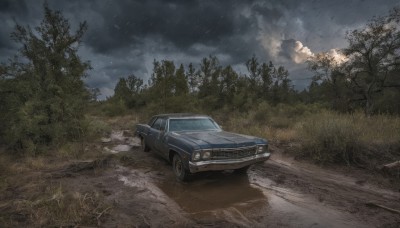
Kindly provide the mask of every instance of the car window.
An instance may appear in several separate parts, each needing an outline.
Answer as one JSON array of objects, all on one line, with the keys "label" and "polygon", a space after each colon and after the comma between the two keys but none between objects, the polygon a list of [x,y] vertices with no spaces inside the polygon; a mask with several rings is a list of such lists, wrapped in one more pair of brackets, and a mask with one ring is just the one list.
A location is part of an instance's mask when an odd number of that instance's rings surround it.
[{"label": "car window", "polygon": [[152,117],[148,123],[149,126],[152,126],[153,124],[157,118],[158,117],[153,117],[153,119]]},{"label": "car window", "polygon": [[152,128],[159,130],[165,130],[166,121],[165,118],[159,118],[153,123]]},{"label": "car window", "polygon": [[160,126],[160,130],[166,130],[166,126],[167,122],[165,118],[164,119],[163,118]]},{"label": "car window", "polygon": [[192,119],[171,119],[169,125],[169,131],[188,131],[207,130],[216,130],[220,129],[218,127],[211,119],[207,118],[194,118]]},{"label": "car window", "polygon": [[152,125],[151,127],[155,129],[159,129],[160,127],[161,122],[161,118],[158,118]]}]

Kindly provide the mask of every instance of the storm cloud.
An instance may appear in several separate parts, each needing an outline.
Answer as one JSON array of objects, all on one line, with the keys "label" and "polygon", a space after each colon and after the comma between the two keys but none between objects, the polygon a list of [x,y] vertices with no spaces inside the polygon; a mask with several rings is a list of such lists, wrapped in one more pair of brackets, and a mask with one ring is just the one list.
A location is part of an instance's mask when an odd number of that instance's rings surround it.
[{"label": "storm cloud", "polygon": [[[49,7],[61,11],[69,20],[74,30],[81,21],[87,21],[89,27],[79,51],[82,59],[91,61],[93,68],[85,82],[90,86],[100,88],[104,98],[111,95],[118,78],[133,74],[147,81],[150,76],[154,59],[160,60],[167,59],[186,66],[191,62],[198,64],[203,57],[216,54],[222,64],[230,64],[243,73],[244,62],[255,54],[260,61],[271,61],[277,65],[282,65],[288,69],[291,77],[297,88],[303,88],[307,83],[303,79],[309,77],[310,73],[305,70],[304,59],[315,53],[346,47],[345,32],[363,25],[374,16],[386,14],[392,7],[400,5],[397,0],[376,1],[372,0],[348,1],[344,0],[332,1],[325,0],[317,1],[302,1],[290,0],[276,1],[248,0],[244,1],[178,0],[151,0],[147,1],[135,0],[90,0],[86,1],[72,0],[68,1],[56,0],[48,0]],[[41,1],[19,0],[0,0],[0,61],[4,62],[19,49],[9,36],[16,23],[33,27],[39,24],[43,14]]]}]

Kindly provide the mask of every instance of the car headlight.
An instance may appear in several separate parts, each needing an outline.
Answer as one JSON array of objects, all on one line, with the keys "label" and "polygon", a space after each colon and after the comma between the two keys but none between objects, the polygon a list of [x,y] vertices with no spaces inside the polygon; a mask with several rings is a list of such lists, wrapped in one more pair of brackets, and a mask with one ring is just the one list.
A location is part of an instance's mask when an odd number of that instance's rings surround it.
[{"label": "car headlight", "polygon": [[200,153],[201,152],[195,152],[193,155],[193,160],[196,161],[200,160],[200,156],[201,158]]},{"label": "car headlight", "polygon": [[203,155],[202,158],[206,160],[210,158],[211,155],[210,151],[206,151],[202,153],[204,154]]},{"label": "car headlight", "polygon": [[267,145],[258,145],[257,148],[257,154],[265,153],[267,150]]}]

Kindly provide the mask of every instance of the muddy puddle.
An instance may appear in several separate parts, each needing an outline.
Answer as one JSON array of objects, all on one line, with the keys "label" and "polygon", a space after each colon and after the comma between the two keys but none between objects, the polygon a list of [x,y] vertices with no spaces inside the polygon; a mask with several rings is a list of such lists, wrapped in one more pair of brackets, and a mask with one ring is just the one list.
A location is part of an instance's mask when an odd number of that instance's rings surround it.
[{"label": "muddy puddle", "polygon": [[181,183],[174,180],[166,180],[156,184],[166,195],[172,199],[185,211],[193,214],[228,208],[244,202],[255,201],[262,201],[267,204],[267,199],[261,190],[252,186],[251,185],[247,176],[245,175],[237,175],[221,173],[222,174],[217,174],[209,175],[200,179],[200,177],[189,183]]},{"label": "muddy puddle", "polygon": [[[142,186],[155,195],[163,202],[171,201],[173,205],[179,207],[182,213],[201,224],[212,226],[221,221],[239,226],[250,227],[263,227],[267,226],[274,227],[369,227],[356,220],[350,215],[330,208],[320,202],[288,189],[277,187],[272,180],[260,176],[250,170],[248,174],[237,174],[228,171],[207,173],[196,175],[191,182],[183,183],[176,181],[168,165],[161,165],[155,170],[133,170],[130,175],[124,174],[118,178],[126,184],[135,187]],[[161,169],[163,175],[159,175]]]},{"label": "muddy puddle", "polygon": [[107,153],[116,154],[122,152],[126,152],[130,151],[134,148],[136,148],[140,147],[140,141],[141,140],[136,137],[132,137],[133,133],[129,130],[124,130],[120,131],[113,131],[111,132],[109,137],[105,137],[101,138],[101,140],[102,144],[106,145],[108,145],[103,147],[103,151]]},{"label": "muddy puddle", "polygon": [[314,201],[301,194],[295,193],[288,189],[280,188],[272,185],[272,181],[268,179],[256,177],[255,173],[249,171],[249,175],[240,175],[228,172],[220,173],[212,173],[197,178],[192,182],[183,184],[178,182],[169,180],[156,184],[167,196],[173,200],[185,211],[191,214],[192,218],[204,219],[227,220],[231,221],[238,225],[263,227],[267,224],[275,226],[306,227],[367,227],[353,222],[351,216],[347,216],[337,211],[325,208],[323,204]]}]

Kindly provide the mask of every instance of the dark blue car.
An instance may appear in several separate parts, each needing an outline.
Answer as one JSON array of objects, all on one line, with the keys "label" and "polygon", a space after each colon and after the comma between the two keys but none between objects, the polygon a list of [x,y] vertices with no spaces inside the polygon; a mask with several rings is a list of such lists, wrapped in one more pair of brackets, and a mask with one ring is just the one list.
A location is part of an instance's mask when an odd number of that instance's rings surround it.
[{"label": "dark blue car", "polygon": [[152,117],[148,124],[138,124],[136,127],[136,135],[141,139],[143,151],[147,151],[151,150],[159,154],[172,163],[174,173],[179,180],[183,181],[187,180],[190,174],[205,171],[228,170],[234,170],[237,172],[246,172],[250,165],[267,160],[270,156],[267,140],[255,137],[223,131],[215,121],[208,116],[193,114],[163,114]]}]

